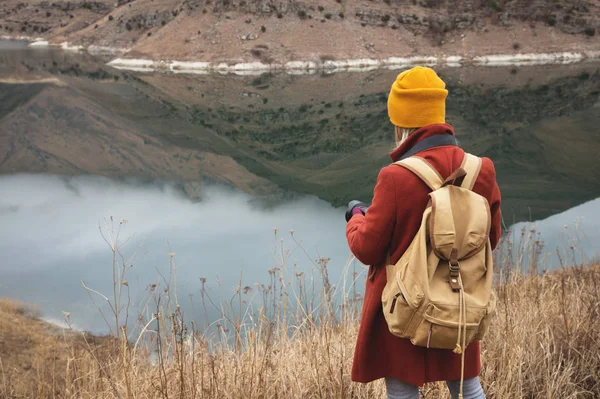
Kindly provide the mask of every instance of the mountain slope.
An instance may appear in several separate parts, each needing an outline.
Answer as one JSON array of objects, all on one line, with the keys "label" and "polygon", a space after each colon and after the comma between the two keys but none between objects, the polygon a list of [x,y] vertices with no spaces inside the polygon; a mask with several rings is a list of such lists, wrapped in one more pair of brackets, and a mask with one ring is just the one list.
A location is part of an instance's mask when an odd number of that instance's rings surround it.
[{"label": "mountain slope", "polygon": [[527,2],[515,0],[455,0],[451,1],[411,0],[309,0],[301,2],[276,0],[120,0],[116,2],[104,0],[56,1],[50,2],[35,0],[4,0],[0,6],[0,30],[12,36],[44,37],[56,43],[64,41],[87,47],[94,46],[93,51],[107,51],[106,47],[129,52],[128,57],[139,58],[236,62],[256,60],[265,63],[305,60],[319,62],[332,59],[379,58],[444,54],[471,57],[475,55],[520,52],[548,52],[597,50],[600,27],[600,0],[539,0]]},{"label": "mountain slope", "polygon": [[[41,59],[22,61],[30,73],[60,82],[37,87],[35,83],[21,84],[21,90],[32,93],[0,119],[0,173],[32,172],[126,176],[187,182],[188,193],[195,198],[203,180],[219,181],[261,197],[288,192],[315,195],[339,207],[355,197],[369,202],[379,169],[387,164],[393,134],[386,113],[386,95],[397,71],[379,71],[318,76],[295,76],[284,74],[266,74],[258,77],[198,76],[122,73],[89,61],[51,56],[53,61]],[[595,150],[600,145],[598,104],[600,73],[596,64],[582,64],[566,67],[552,66],[518,69],[439,69],[449,87],[447,121],[454,126],[463,147],[474,154],[490,156],[494,160],[504,199],[504,216],[507,223],[531,218],[539,219],[600,196],[600,177],[588,171],[598,162]],[[0,95],[7,99],[17,89],[3,84]]]},{"label": "mountain slope", "polygon": [[[187,189],[196,196],[203,180],[211,180],[233,185],[245,191],[254,191],[258,194],[267,194],[274,188],[270,182],[250,174],[229,158],[205,151],[194,151],[167,145],[153,138],[151,133],[154,128],[144,123],[143,116],[167,117],[169,110],[160,104],[144,101],[144,96],[127,85],[116,84],[110,81],[94,85],[94,90],[81,92],[68,85],[62,87],[49,85],[38,91],[37,95],[0,119],[0,148],[5,149],[0,160],[0,169],[5,173],[21,172],[71,174],[89,174],[175,180],[189,183]],[[137,115],[124,104],[135,104],[145,110],[145,115]],[[0,93],[11,93],[5,86],[1,86]],[[120,107],[121,116],[110,107]],[[104,104],[106,96],[110,97],[107,108]]]}]

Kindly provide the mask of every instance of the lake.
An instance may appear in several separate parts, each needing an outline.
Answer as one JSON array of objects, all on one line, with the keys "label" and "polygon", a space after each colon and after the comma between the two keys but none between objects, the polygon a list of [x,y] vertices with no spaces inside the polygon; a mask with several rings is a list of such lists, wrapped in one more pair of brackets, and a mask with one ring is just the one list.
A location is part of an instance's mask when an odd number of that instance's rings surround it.
[{"label": "lake", "polygon": [[[336,287],[351,287],[345,268],[357,273],[356,290],[362,290],[365,269],[352,260],[345,238],[344,206],[351,199],[370,201],[378,170],[388,164],[394,132],[387,118],[386,95],[399,70],[302,75],[279,72],[248,76],[164,74],[121,71],[105,66],[106,59],[52,49],[30,49],[22,42],[0,42],[0,250],[4,255],[0,267],[0,295],[38,303],[47,319],[60,323],[65,310],[75,327],[101,332],[107,329],[82,284],[106,294],[112,291],[112,250],[105,240],[118,231],[134,311],[151,313],[147,305],[148,287],[176,279],[179,299],[189,315],[196,315],[203,277],[213,298],[230,298],[242,278],[242,287],[269,283],[274,268],[292,278],[297,273],[320,274],[319,259],[328,259],[329,278]],[[533,234],[531,224],[524,225],[529,235],[542,234],[544,269],[596,259],[600,224],[600,175],[597,171],[600,146],[600,63],[582,63],[511,68],[486,67],[437,68],[448,87],[447,122],[454,126],[463,149],[493,159],[503,197],[503,221],[517,239],[525,222],[536,222]]]}]

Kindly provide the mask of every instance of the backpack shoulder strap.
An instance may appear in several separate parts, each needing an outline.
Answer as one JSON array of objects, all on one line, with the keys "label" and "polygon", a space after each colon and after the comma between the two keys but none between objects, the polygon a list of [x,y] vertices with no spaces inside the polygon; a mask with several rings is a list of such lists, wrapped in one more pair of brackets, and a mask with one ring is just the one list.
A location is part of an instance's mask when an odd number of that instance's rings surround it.
[{"label": "backpack shoulder strap", "polygon": [[394,163],[409,170],[419,177],[432,191],[435,191],[442,187],[444,181],[435,168],[423,158],[413,156]]},{"label": "backpack shoulder strap", "polygon": [[466,175],[461,185],[461,187],[472,190],[479,175],[482,165],[482,159],[469,153],[465,153],[461,166],[466,172]]}]

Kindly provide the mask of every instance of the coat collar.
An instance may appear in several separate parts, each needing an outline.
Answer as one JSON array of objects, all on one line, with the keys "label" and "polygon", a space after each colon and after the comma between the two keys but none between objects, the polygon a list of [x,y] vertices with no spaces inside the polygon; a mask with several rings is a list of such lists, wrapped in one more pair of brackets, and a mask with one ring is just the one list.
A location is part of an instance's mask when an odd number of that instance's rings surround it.
[{"label": "coat collar", "polygon": [[455,135],[453,128],[448,124],[431,124],[423,127],[412,133],[405,142],[391,152],[390,155],[392,162],[396,162],[400,157],[421,141],[429,137],[442,134]]}]

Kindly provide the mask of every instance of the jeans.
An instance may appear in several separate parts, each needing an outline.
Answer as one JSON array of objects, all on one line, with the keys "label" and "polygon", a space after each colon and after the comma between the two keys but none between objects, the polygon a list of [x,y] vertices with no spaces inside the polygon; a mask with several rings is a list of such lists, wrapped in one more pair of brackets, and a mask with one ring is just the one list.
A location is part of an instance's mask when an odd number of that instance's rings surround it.
[{"label": "jeans", "polygon": [[[418,387],[401,381],[400,380],[387,377],[385,380],[387,395],[387,399],[419,399],[419,392]],[[485,395],[484,393],[478,377],[467,379],[465,379],[463,383],[463,399],[485,399]],[[453,399],[457,399],[459,394],[460,384],[460,380],[448,381],[446,382]]]}]

